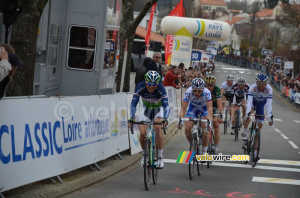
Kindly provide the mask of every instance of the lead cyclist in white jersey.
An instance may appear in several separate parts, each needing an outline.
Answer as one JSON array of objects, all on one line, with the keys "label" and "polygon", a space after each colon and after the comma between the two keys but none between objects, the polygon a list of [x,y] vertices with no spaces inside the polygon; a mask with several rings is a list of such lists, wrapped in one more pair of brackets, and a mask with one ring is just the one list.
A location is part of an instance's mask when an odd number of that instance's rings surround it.
[{"label": "lead cyclist in white jersey", "polygon": [[[200,78],[195,78],[192,82],[192,87],[188,88],[185,94],[182,104],[181,110],[179,116],[182,118],[186,117],[187,118],[198,118],[199,114],[201,117],[201,119],[207,119],[210,121],[207,123],[203,122],[201,123],[203,135],[203,143],[202,152],[203,154],[207,153],[209,138],[208,130],[210,130],[212,125],[212,121],[213,113],[211,93],[208,89],[204,87],[204,80]],[[185,121],[185,134],[189,142],[193,141],[192,140],[192,135],[191,131],[194,123],[193,121]],[[181,129],[183,123],[182,121],[178,123],[178,128]],[[206,131],[205,129],[206,124],[208,129]],[[186,112],[187,106],[188,108],[187,114]]]}]

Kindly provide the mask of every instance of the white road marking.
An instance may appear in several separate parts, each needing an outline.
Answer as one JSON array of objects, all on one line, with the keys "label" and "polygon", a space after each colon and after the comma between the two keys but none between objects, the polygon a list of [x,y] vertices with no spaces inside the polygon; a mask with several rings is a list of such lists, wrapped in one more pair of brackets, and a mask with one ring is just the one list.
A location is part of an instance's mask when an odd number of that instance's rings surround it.
[{"label": "white road marking", "polygon": [[291,165],[300,166],[300,161],[295,161],[283,160],[267,159],[261,159],[260,158],[259,163],[265,164],[269,164],[284,165]]},{"label": "white road marking", "polygon": [[300,185],[300,180],[290,179],[277,178],[263,177],[253,177],[252,182],[263,182],[268,183],[285,184],[296,185]]},{"label": "white road marking", "polygon": [[250,74],[248,75],[252,74],[252,72],[248,72],[245,74]]},{"label": "white road marking", "polygon": [[280,133],[282,132],[280,131],[276,128],[273,129],[277,132]]},{"label": "white road marking", "polygon": [[[293,172],[299,172],[300,174],[300,169],[298,168],[287,168],[283,167],[267,166],[256,165],[255,168],[255,169],[272,170],[282,171]],[[213,162],[212,165],[215,166],[231,167],[248,168],[252,168],[252,167],[249,163],[247,164],[243,164],[229,163],[217,162]],[[177,160],[173,159],[164,159],[164,162],[167,163],[176,163]],[[184,163],[179,163],[177,164],[184,165],[188,165]],[[258,165],[260,162],[259,160]]]},{"label": "white road marking", "polygon": [[282,122],[284,120],[277,118],[273,118],[273,121],[278,121]]},{"label": "white road marking", "polygon": [[288,141],[294,149],[298,149],[300,148],[291,141]]},{"label": "white road marking", "polygon": [[292,120],[296,123],[300,123],[300,121],[298,120]]},{"label": "white road marking", "polygon": [[283,134],[279,134],[285,139],[290,139],[288,137]]},{"label": "white road marking", "polygon": [[223,71],[224,73],[228,73],[228,71]]},{"label": "white road marking", "polygon": [[233,68],[227,68],[229,67],[225,68],[221,68],[225,70],[229,70],[242,71],[249,71],[249,69]]},{"label": "white road marking", "polygon": [[246,73],[243,71],[239,71],[240,74]]}]

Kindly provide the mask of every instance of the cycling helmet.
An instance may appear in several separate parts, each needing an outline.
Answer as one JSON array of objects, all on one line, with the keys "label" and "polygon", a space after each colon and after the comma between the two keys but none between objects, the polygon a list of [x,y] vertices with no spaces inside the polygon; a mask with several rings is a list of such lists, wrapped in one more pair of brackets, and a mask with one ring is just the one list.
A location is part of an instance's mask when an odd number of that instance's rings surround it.
[{"label": "cycling helmet", "polygon": [[157,83],[160,82],[161,78],[160,74],[156,71],[150,70],[145,74],[145,75],[144,77],[147,82]]},{"label": "cycling helmet", "polygon": [[227,80],[234,80],[234,76],[230,74],[227,76]]},{"label": "cycling helmet", "polygon": [[268,80],[268,76],[262,73],[260,74],[258,74],[256,78],[256,81],[259,82],[267,82]]},{"label": "cycling helmet", "polygon": [[207,75],[205,78],[205,83],[209,83],[213,84],[216,83],[216,77],[212,75]]},{"label": "cycling helmet", "polygon": [[237,83],[240,84],[246,84],[246,79],[244,77],[240,77],[237,79]]},{"label": "cycling helmet", "polygon": [[199,89],[204,89],[204,80],[201,78],[196,78],[192,80],[192,88]]}]

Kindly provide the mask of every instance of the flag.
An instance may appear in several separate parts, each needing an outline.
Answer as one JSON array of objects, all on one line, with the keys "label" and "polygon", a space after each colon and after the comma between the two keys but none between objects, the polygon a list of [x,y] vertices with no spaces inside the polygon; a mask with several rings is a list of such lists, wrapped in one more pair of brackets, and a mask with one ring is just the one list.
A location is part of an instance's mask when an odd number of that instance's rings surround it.
[{"label": "flag", "polygon": [[152,7],[150,16],[147,29],[147,33],[145,39],[146,44],[147,48],[147,53],[148,51],[148,50],[150,42],[151,31],[153,18],[154,13],[156,6],[156,2]]},{"label": "flag", "polygon": [[[171,61],[171,57],[173,44],[174,35],[167,35],[165,45],[165,63],[168,65],[170,65]],[[174,9],[170,12],[169,16],[173,16],[184,17],[185,15],[185,10],[183,6],[183,0],[181,0]]]}]

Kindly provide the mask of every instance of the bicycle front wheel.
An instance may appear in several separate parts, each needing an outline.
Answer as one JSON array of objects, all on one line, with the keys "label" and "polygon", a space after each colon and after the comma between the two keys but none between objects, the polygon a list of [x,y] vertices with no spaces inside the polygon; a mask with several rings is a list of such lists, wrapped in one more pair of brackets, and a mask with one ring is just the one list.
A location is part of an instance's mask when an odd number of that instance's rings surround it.
[{"label": "bicycle front wheel", "polygon": [[[253,168],[254,168],[258,161],[258,157],[260,148],[260,132],[258,131],[256,131],[255,136],[253,140],[253,144],[252,144],[253,146],[251,150],[252,154],[251,155],[252,159],[251,164]],[[255,147],[255,143],[257,140],[257,146],[258,147],[254,148]],[[256,155],[254,154],[255,152],[253,151],[257,150],[257,154]]]},{"label": "bicycle front wheel", "polygon": [[[190,180],[192,180],[196,170],[197,163],[196,156],[194,156],[191,162],[190,164],[189,162],[189,174]],[[195,151],[195,154],[197,154],[197,140],[195,140],[194,136],[190,143],[190,151]]]},{"label": "bicycle front wheel", "polygon": [[148,192],[149,188],[151,173],[151,143],[149,139],[148,138],[145,142],[144,159],[144,180],[145,188]]},{"label": "bicycle front wheel", "polygon": [[[152,170],[152,174],[153,184],[156,184],[157,183],[158,175],[158,169],[157,169],[153,167]],[[157,165],[158,155],[158,149],[153,146],[153,160],[154,158]]]},{"label": "bicycle front wheel", "polygon": [[239,131],[240,123],[239,124],[240,120],[239,121],[240,114],[238,110],[237,112],[235,124],[235,141],[239,140],[238,139],[238,135]]}]

